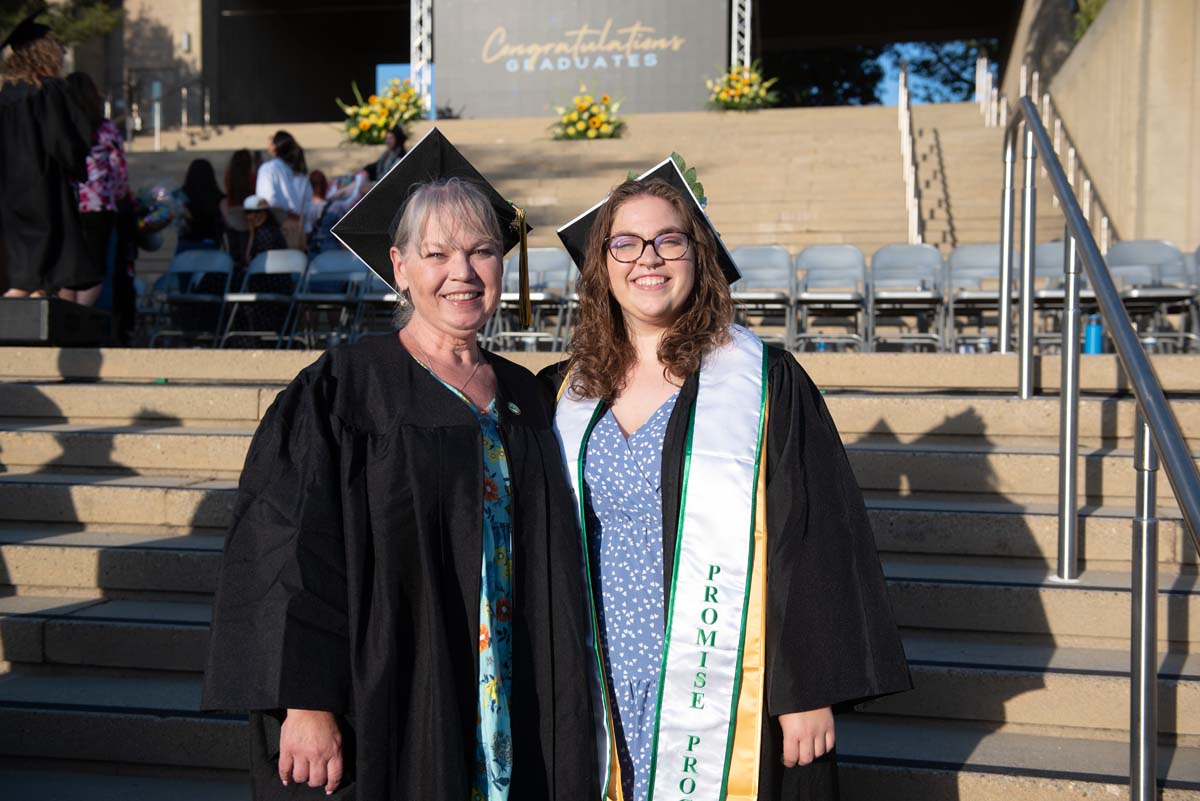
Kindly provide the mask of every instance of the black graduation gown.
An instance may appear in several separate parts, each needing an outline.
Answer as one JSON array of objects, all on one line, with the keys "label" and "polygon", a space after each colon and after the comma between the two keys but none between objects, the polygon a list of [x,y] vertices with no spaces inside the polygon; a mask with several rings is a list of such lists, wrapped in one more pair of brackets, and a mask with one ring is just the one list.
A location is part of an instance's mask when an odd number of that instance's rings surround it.
[{"label": "black graduation gown", "polygon": [[[782,714],[832,706],[839,711],[875,697],[910,689],[912,685],[863,500],[836,428],[817,387],[789,352],[768,347],[768,412],[766,462],[767,554],[766,671],[759,796],[763,801],[837,798],[836,758],[832,754],[807,766],[783,767],[781,730],[775,718]],[[687,428],[698,390],[697,374],[684,382],[665,433],[662,469],[664,581],[669,598],[679,513]],[[563,361],[540,372],[543,388],[557,394],[567,363]]]},{"label": "black graduation gown", "polygon": [[[474,414],[411,358],[394,334],[330,351],[299,375],[269,409],[253,441],[241,479],[217,593],[202,704],[209,710],[252,710],[252,770],[256,798],[323,798],[323,790],[294,785],[283,789],[277,777],[278,709],[324,709],[338,714],[356,754],[347,761],[347,789],[337,794],[369,801],[468,800],[474,775],[483,476],[481,431]],[[546,403],[534,378],[522,368],[489,353],[498,383],[497,404],[512,480],[514,591],[512,720],[514,749],[512,799],[587,799],[598,795],[588,670],[586,592],[570,492]]]},{"label": "black graduation gown", "polygon": [[60,79],[43,79],[41,89],[25,83],[8,83],[0,91],[0,208],[0,237],[4,245],[10,286],[28,291],[91,286],[103,280],[105,265],[92,263],[81,229],[76,193],[72,182],[87,180],[86,162],[92,135],[91,127],[66,83]]}]

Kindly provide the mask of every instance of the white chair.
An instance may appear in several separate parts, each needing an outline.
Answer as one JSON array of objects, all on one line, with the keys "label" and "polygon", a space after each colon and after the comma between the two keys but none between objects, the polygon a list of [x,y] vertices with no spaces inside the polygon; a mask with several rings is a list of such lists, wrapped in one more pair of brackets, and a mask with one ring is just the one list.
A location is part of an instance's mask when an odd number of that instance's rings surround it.
[{"label": "white chair", "polygon": [[[882,247],[872,256],[868,281],[868,347],[872,350],[880,343],[898,344],[908,348],[914,346],[928,346],[940,351],[943,342],[944,284],[944,262],[938,250],[928,244],[895,244]],[[881,322],[898,330],[879,333]],[[915,318],[917,330],[911,330],[905,318]]]},{"label": "white chair", "polygon": [[289,349],[297,338],[297,329],[303,327],[300,334],[306,348],[312,348],[317,337],[323,335],[331,345],[348,336],[348,330],[358,303],[358,295],[369,271],[365,264],[348,250],[330,250],[319,254],[310,261],[293,298],[293,307],[289,314],[291,321],[287,343]]},{"label": "white chair", "polygon": [[[749,322],[747,317],[752,315],[758,317],[757,334],[765,341],[774,342],[789,350],[795,346],[796,323],[795,302],[797,291],[796,273],[791,255],[782,246],[743,246],[733,250],[731,254],[741,276],[732,289],[733,300],[739,306],[743,322]],[[783,334],[773,333],[765,328],[774,321],[783,322]]]},{"label": "white chair", "polygon": [[[226,294],[225,299],[227,310],[223,332],[217,346],[224,348],[232,337],[256,339],[260,341],[273,341],[276,349],[285,342],[294,296],[308,264],[307,254],[299,250],[280,249],[261,252],[253,258],[248,266],[239,291]],[[246,317],[247,328],[235,330],[240,312]]]},{"label": "white chair", "polygon": [[[204,340],[215,340],[233,272],[233,262],[229,254],[218,250],[197,249],[179,253],[172,259],[167,272],[161,279],[161,300],[167,319],[166,324],[150,333],[148,345],[152,347],[163,337],[177,337],[188,343]],[[155,290],[160,291],[160,282],[156,282]]]},{"label": "white chair", "polygon": [[[866,338],[865,308],[866,276],[866,259],[858,248],[848,244],[811,245],[800,251],[794,259],[795,270],[801,274],[800,287],[796,297],[796,305],[800,316],[798,332],[795,337],[797,347],[802,350],[810,343],[820,347],[831,344],[863,349]],[[832,325],[845,328],[845,333],[812,330],[817,326]]]}]

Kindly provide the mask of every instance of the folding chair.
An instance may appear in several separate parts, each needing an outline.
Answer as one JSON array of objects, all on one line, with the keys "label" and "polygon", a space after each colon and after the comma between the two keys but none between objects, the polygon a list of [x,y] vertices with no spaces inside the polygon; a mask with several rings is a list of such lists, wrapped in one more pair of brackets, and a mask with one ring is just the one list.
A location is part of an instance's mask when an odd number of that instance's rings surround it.
[{"label": "folding chair", "polygon": [[[951,253],[947,262],[946,294],[947,302],[945,343],[948,348],[957,349],[963,347],[990,350],[992,341],[998,341],[998,316],[1000,296],[1000,246],[996,244],[969,244],[956,247]],[[963,317],[973,322],[976,329],[974,333],[959,332],[959,317]],[[992,326],[996,328],[995,332],[984,330]],[[989,313],[994,321],[988,321]]]},{"label": "folding chair", "polygon": [[[276,349],[285,342],[295,293],[308,264],[307,255],[299,250],[279,249],[262,252],[255,256],[248,266],[239,292],[225,295],[227,310],[225,323],[218,347],[224,348],[232,337],[255,339],[261,341],[274,341]],[[235,330],[239,314],[244,312],[246,328]]]},{"label": "folding chair", "polygon": [[[795,270],[803,273],[796,299],[796,305],[800,316],[798,333],[794,336],[798,350],[804,350],[807,342],[823,349],[827,343],[862,350],[866,341],[865,304],[866,280],[866,260],[859,248],[846,244],[814,245],[804,248],[794,259]],[[813,331],[813,327],[829,325],[846,328],[846,333],[833,333],[826,331]]]},{"label": "folding chair", "polygon": [[301,329],[300,335],[306,348],[313,348],[316,337],[323,335],[329,345],[349,337],[349,328],[358,304],[359,292],[367,277],[368,268],[349,250],[331,250],[319,254],[310,262],[293,299],[293,307],[290,313],[291,322],[287,343],[289,349],[297,338],[297,330]]},{"label": "folding chair", "polygon": [[368,271],[365,281],[360,287],[352,322],[350,326],[350,341],[354,342],[371,333],[392,332],[396,331],[395,316],[399,296],[392,287],[381,279],[372,271]]},{"label": "folding chair", "polygon": [[[739,316],[744,323],[750,323],[749,316],[758,317],[754,328],[762,340],[782,345],[786,350],[795,347],[796,323],[795,305],[797,290],[796,272],[792,257],[785,248],[778,246],[742,246],[733,250],[731,255],[742,277],[734,286],[732,296],[739,309]],[[774,334],[768,328],[772,323],[775,330]],[[780,322],[784,331],[779,333]]]},{"label": "folding chair", "polygon": [[[1119,242],[1110,247],[1105,259],[1118,286],[1123,304],[1138,326],[1139,336],[1145,345],[1160,350],[1160,344],[1167,343],[1177,350],[1183,350],[1189,342],[1198,343],[1195,326],[1196,289],[1188,274],[1189,270],[1183,254],[1172,243],[1161,240],[1131,240]],[[1171,316],[1179,316],[1178,325],[1171,325]]]},{"label": "folding chair", "polygon": [[540,344],[547,344],[550,351],[561,351],[565,346],[565,332],[568,301],[568,282],[572,268],[572,262],[567,252],[558,248],[531,248],[528,252],[530,297],[534,320],[530,330],[520,330],[518,318],[519,294],[519,255],[515,252],[506,260],[499,307],[484,331],[484,340],[491,347],[499,349],[520,342],[526,350],[537,350]]},{"label": "folding chair", "polygon": [[233,262],[228,253],[215,250],[191,250],[177,254],[172,260],[165,275],[154,286],[162,291],[162,302],[169,319],[166,326],[150,333],[148,345],[152,348],[161,337],[178,337],[185,342],[192,343],[202,340],[215,340],[233,270]]},{"label": "folding chair", "polygon": [[[942,349],[944,302],[944,263],[939,251],[929,244],[895,244],[882,247],[872,256],[868,281],[868,347],[873,351],[879,343],[898,343],[906,348],[913,346],[931,346],[935,351]],[[898,331],[879,334],[880,321],[888,321]],[[915,318],[916,330],[911,330],[905,318]]]}]

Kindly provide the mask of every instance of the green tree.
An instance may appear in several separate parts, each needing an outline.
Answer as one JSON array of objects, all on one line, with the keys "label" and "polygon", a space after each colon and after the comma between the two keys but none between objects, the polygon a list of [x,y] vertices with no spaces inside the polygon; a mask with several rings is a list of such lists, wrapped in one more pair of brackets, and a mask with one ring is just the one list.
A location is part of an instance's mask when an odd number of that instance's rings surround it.
[{"label": "green tree", "polygon": [[[65,46],[70,47],[107,34],[119,25],[123,15],[122,9],[104,0],[70,0],[45,9],[38,17],[37,21],[50,26],[58,40]],[[46,4],[33,0],[22,2],[5,2],[0,10],[0,31],[4,35],[26,16]]]},{"label": "green tree", "polygon": [[1082,38],[1105,6],[1106,0],[1078,0],[1078,9],[1075,14],[1075,24],[1074,37],[1077,42]]},{"label": "green tree", "polygon": [[994,39],[907,43],[893,46],[889,57],[897,61],[906,61],[909,69],[909,85],[913,100],[917,102],[959,102],[973,99],[975,88],[975,66],[977,56],[982,53],[995,63],[1000,44]]}]

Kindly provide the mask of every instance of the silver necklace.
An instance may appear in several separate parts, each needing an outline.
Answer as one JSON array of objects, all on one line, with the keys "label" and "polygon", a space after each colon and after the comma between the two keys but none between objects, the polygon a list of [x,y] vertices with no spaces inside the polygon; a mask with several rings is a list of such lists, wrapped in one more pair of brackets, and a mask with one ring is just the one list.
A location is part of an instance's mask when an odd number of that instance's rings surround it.
[{"label": "silver necklace", "polygon": [[467,378],[461,386],[457,386],[444,378],[436,371],[433,361],[425,350],[417,346],[420,351],[421,355],[425,358],[425,362],[433,375],[451,386],[455,386],[458,391],[465,394],[465,390],[474,378],[483,362],[482,357],[477,361]]}]

